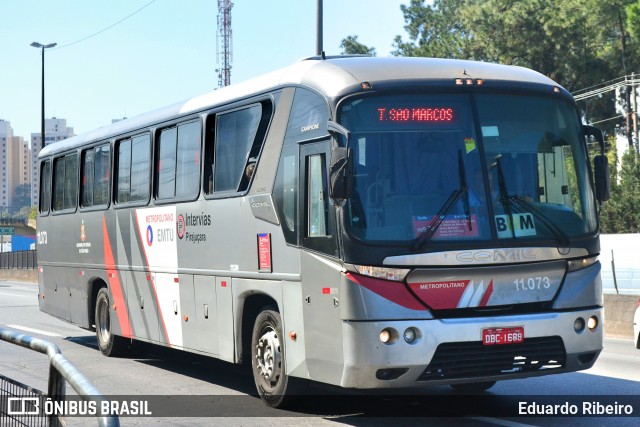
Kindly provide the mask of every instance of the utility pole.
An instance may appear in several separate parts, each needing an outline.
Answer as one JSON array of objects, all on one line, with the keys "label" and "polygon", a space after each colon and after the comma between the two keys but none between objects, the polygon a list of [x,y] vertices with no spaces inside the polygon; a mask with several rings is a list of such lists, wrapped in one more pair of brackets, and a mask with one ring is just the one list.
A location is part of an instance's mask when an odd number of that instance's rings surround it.
[{"label": "utility pole", "polygon": [[323,0],[317,0],[317,15],[316,38],[316,53],[318,56],[322,55],[323,49]]},{"label": "utility pole", "polygon": [[631,78],[631,97],[632,113],[633,131],[633,135],[634,141],[636,145],[636,150],[640,150],[640,142],[638,138],[638,127],[637,112],[638,114],[637,107],[637,97],[635,83],[635,73],[632,73]]},{"label": "utility pole", "polygon": [[215,71],[218,73],[218,87],[223,87],[231,84],[232,41],[231,10],[233,4],[231,0],[218,0],[218,13],[217,22],[218,26],[217,45],[217,63],[223,66]]},{"label": "utility pole", "polygon": [[633,135],[631,119],[632,118],[631,95],[631,87],[627,81],[626,60],[626,34],[622,19],[621,13],[618,13],[619,23],[619,27],[621,34],[622,60],[623,71],[625,76],[625,98],[627,114],[626,115],[626,127],[628,143],[630,150],[633,146]]}]

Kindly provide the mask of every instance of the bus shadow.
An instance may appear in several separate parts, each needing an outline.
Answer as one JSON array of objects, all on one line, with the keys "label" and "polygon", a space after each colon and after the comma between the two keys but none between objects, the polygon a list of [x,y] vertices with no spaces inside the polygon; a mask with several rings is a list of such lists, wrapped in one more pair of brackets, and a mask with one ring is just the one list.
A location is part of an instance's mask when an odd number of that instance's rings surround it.
[{"label": "bus shadow", "polygon": [[[574,373],[500,382],[489,391],[475,394],[460,394],[448,386],[425,386],[406,389],[366,390],[350,390],[313,382],[304,382],[301,392],[286,409],[276,410],[268,407],[258,398],[250,369],[247,365],[238,365],[201,355],[142,342],[134,341],[127,358],[135,362],[229,389],[242,395],[207,396],[219,402],[220,416],[238,416],[239,407],[243,416],[317,417],[352,426],[387,425],[390,417],[394,417],[394,425],[411,425],[417,419],[434,418],[437,425],[448,425],[449,421],[466,417],[516,418],[528,425],[540,416],[522,416],[518,413],[520,402],[537,402],[542,404],[559,405],[568,402],[582,408],[582,402],[623,403],[630,399],[638,397],[632,395],[632,390],[637,390],[638,382],[583,373]],[[95,335],[65,338],[66,340],[98,351]],[[609,417],[599,419],[602,425],[633,425],[634,418]],[[597,394],[584,394],[585,390],[597,390]]]}]

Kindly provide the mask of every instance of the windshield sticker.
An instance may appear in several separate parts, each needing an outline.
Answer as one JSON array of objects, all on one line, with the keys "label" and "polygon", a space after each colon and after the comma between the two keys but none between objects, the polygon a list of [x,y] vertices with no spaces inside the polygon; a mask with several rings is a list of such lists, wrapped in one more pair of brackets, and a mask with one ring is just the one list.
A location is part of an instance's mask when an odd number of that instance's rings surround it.
[{"label": "windshield sticker", "polygon": [[[477,237],[479,233],[477,218],[475,214],[469,216],[463,215],[447,215],[437,229],[433,236],[435,238]],[[432,216],[416,216],[412,217],[414,234],[416,238],[426,232],[430,225],[436,225],[436,215]]]},{"label": "windshield sticker", "polygon": [[466,151],[467,154],[471,152],[476,149],[476,144],[475,139],[471,138],[464,138],[464,142]]},{"label": "windshield sticker", "polygon": [[[498,234],[498,238],[506,238],[519,237],[534,236],[537,234],[533,215],[530,213],[515,213],[511,215],[512,221],[509,219],[509,215],[495,215],[495,222]],[[514,231],[510,226],[513,224]]]}]

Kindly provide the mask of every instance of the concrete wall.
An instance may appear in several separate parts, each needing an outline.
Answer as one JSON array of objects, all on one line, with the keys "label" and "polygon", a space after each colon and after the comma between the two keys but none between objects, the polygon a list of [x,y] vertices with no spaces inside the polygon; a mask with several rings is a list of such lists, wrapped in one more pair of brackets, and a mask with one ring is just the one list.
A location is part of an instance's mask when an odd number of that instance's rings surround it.
[{"label": "concrete wall", "polygon": [[638,295],[626,295],[604,294],[605,318],[605,335],[613,337],[633,339],[633,320],[635,311],[639,297]]},{"label": "concrete wall", "polygon": [[7,281],[28,282],[32,282],[37,284],[38,280],[38,270],[18,269],[0,269],[0,281]]}]

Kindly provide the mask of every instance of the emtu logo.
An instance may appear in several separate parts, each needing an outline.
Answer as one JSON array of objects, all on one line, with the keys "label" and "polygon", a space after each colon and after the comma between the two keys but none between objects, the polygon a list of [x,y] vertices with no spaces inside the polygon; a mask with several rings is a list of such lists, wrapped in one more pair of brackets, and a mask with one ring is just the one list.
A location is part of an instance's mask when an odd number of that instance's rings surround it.
[{"label": "emtu logo", "polygon": [[186,231],[186,224],[184,216],[180,213],[177,218],[176,227],[178,236],[181,240],[184,236]]},{"label": "emtu logo", "polygon": [[151,225],[148,225],[146,232],[146,238],[148,246],[152,246],[153,242],[153,230]]}]

